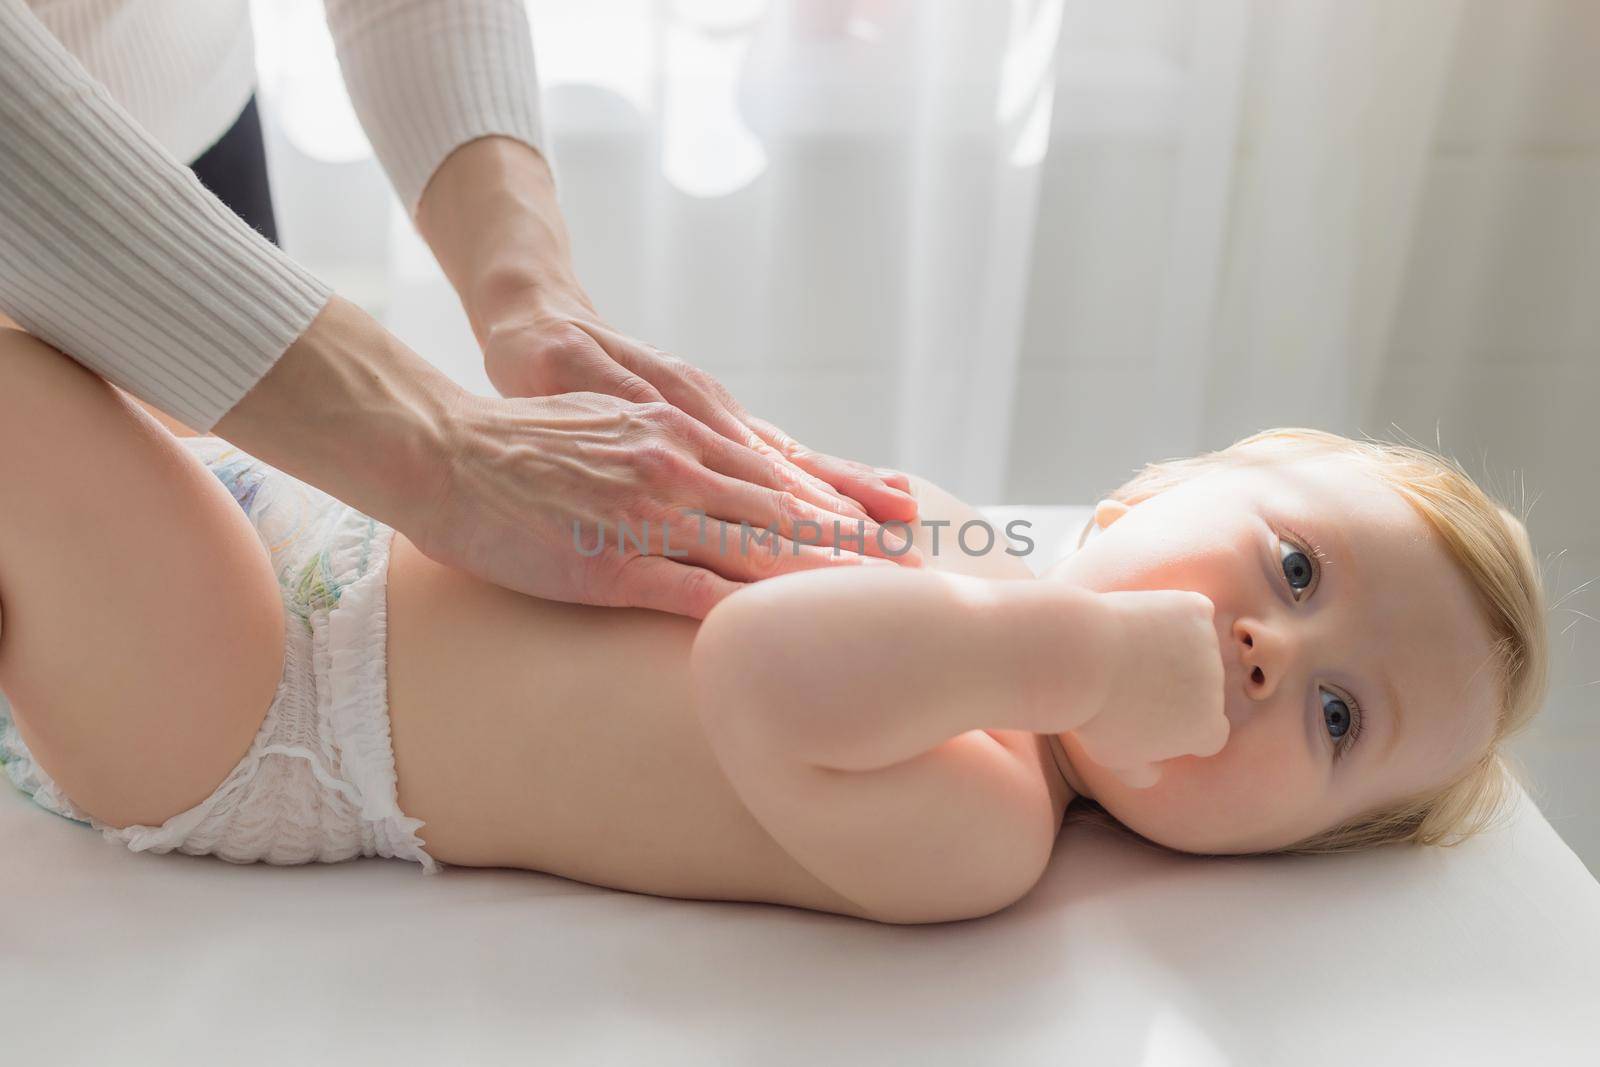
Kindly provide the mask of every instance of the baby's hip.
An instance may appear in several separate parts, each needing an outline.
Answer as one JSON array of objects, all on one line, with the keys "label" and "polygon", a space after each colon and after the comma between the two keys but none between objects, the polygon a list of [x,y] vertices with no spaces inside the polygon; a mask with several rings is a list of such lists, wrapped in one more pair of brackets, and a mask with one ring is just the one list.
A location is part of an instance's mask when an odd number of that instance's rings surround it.
[{"label": "baby's hip", "polygon": [[[62,789],[50,772],[65,769],[70,781],[90,781],[47,755],[41,765],[15,725],[7,727],[0,741],[11,777],[45,807],[94,824],[133,849],[215,854],[231,860],[286,863],[349,858],[354,855],[401,855],[427,863],[411,824],[396,807],[386,688],[386,586],[392,530],[215,438],[195,438],[182,443],[226,488],[249,522],[277,581],[276,614],[281,672],[271,699],[248,708],[216,705],[216,714],[248,714],[253,737],[242,757],[236,747],[207,775],[215,787],[198,803],[152,820],[100,822],[75,802],[72,789]],[[148,754],[178,742],[174,735],[152,728],[137,743]],[[247,651],[218,648],[209,654],[225,657]],[[201,753],[183,759],[201,762]]]}]

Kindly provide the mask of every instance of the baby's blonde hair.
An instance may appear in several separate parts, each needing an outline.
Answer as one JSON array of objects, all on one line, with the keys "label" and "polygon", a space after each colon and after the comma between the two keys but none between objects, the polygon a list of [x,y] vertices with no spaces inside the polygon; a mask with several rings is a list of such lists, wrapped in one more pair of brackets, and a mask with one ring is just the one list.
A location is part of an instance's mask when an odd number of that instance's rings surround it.
[{"label": "baby's blonde hair", "polygon": [[1496,824],[1517,791],[1517,777],[1500,749],[1504,741],[1527,726],[1543,703],[1549,669],[1544,588],[1524,522],[1491,498],[1454,461],[1419,447],[1374,440],[1357,441],[1328,432],[1298,428],[1276,428],[1251,435],[1222,450],[1148,464],[1109,497],[1131,505],[1226,464],[1333,455],[1349,457],[1366,465],[1374,475],[1408,501],[1431,526],[1468,580],[1484,612],[1493,640],[1492,683],[1499,688],[1494,733],[1484,752],[1463,771],[1440,786],[1345,821],[1279,851],[1311,854],[1354,851],[1392,843],[1453,845]]}]

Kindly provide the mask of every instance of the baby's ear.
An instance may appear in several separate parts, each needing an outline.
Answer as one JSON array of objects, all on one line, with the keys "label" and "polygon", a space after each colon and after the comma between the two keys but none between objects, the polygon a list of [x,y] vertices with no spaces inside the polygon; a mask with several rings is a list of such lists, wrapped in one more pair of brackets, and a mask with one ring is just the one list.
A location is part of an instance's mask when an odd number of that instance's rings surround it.
[{"label": "baby's ear", "polygon": [[1093,517],[1096,527],[1103,530],[1127,513],[1130,509],[1129,505],[1121,501],[1112,499],[1102,499],[1096,506]]}]

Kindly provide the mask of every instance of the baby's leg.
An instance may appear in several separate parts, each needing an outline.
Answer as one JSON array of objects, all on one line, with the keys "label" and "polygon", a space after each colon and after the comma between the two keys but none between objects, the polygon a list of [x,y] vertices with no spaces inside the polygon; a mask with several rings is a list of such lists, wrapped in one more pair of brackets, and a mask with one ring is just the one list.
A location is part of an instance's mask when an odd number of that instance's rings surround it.
[{"label": "baby's leg", "polygon": [[285,610],[266,550],[230,493],[180,442],[109,384],[50,347],[18,330],[0,330],[0,680],[24,740],[42,767],[80,808],[108,825],[156,825],[203,800],[246,753],[275,694],[282,667]]},{"label": "baby's leg", "polygon": [[155,407],[118,389],[116,391],[128,401],[138,406],[154,419],[162,425],[175,437],[182,438],[205,436],[195,431],[180,421]]}]

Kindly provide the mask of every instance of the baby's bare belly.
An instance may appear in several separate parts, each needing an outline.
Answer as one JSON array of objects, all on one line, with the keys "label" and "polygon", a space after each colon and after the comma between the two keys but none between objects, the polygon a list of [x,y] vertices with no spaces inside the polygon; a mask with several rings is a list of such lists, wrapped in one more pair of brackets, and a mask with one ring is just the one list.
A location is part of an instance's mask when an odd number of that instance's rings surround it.
[{"label": "baby's bare belly", "polygon": [[753,819],[721,771],[699,725],[691,695],[688,660],[697,622],[653,612],[577,606],[522,596],[436,564],[396,534],[389,577],[388,668],[390,708],[401,810],[427,823],[421,835],[438,860],[459,865],[522,867],[620,889],[688,898],[762,900],[847,913],[855,909],[798,865]]}]

